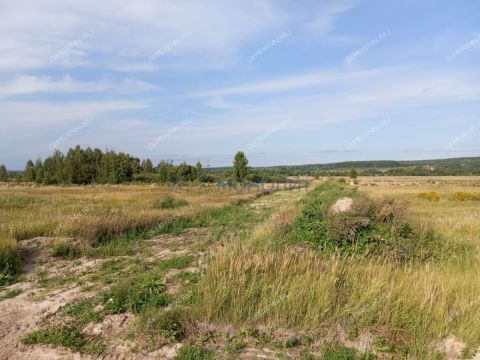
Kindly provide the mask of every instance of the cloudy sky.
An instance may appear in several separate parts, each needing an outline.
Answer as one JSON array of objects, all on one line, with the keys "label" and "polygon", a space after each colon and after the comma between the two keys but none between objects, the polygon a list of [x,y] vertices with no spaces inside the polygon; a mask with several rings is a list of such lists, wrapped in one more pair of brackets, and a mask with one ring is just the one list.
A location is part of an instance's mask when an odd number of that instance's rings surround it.
[{"label": "cloudy sky", "polygon": [[480,155],[480,2],[476,0],[347,0],[343,1],[305,0],[68,0],[0,0],[0,161],[10,169],[22,169],[27,159],[47,156],[56,148],[64,151],[75,144],[127,152],[154,160],[197,161],[212,166],[229,164],[235,150],[245,150],[252,165],[294,164],[373,159],[421,159]]}]

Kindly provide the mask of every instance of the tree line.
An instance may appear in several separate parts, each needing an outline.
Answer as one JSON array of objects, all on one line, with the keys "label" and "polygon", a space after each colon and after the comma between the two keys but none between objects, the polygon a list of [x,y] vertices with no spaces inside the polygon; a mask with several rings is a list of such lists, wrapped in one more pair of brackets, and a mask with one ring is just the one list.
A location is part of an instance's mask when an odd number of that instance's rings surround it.
[{"label": "tree line", "polygon": [[209,176],[198,161],[195,166],[184,163],[176,165],[166,161],[162,161],[155,166],[150,159],[141,160],[126,153],[109,150],[105,151],[88,147],[84,149],[78,145],[74,148],[69,149],[66,155],[57,150],[50,156],[43,160],[39,159],[35,161],[28,160],[21,180],[49,185],[54,184],[117,184],[135,181],[156,181],[164,183],[193,182],[193,181],[206,182],[213,181],[213,177]]},{"label": "tree line", "polygon": [[7,171],[4,165],[0,165],[0,181],[19,181],[34,182],[47,185],[66,184],[84,185],[89,184],[116,184],[133,182],[162,183],[185,183],[189,182],[206,183],[212,182],[223,183],[269,183],[292,182],[286,176],[260,170],[253,170],[249,167],[246,155],[241,150],[236,153],[231,168],[219,171],[214,169],[204,169],[200,161],[193,166],[183,162],[177,166],[167,161],[161,161],[155,166],[149,158],[142,160],[127,153],[110,150],[103,151],[99,149],[88,147],[84,149],[78,145],[67,151],[66,155],[57,150],[50,156],[43,160],[39,157],[36,161],[28,160],[23,171]]}]

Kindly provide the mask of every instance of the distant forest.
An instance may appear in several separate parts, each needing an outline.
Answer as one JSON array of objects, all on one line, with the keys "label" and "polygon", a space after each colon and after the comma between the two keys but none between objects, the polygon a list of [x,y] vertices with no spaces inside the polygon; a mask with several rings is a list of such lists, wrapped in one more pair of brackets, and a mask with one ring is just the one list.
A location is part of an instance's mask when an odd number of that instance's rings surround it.
[{"label": "distant forest", "polygon": [[[234,181],[233,167],[204,168],[199,161],[194,166],[184,162],[175,166],[171,162],[161,161],[155,166],[150,159],[142,160],[129,154],[110,150],[104,151],[88,147],[84,149],[77,145],[65,154],[57,150],[50,156],[45,159],[29,160],[23,171],[7,171],[4,165],[0,165],[0,181],[24,181],[45,184],[116,184],[133,182],[162,183],[198,183],[228,181]],[[249,167],[244,181],[253,182],[282,182],[289,181],[288,176],[349,176],[354,168],[359,176],[429,176],[452,175],[480,175],[480,157],[432,160],[410,161],[362,161],[286,166],[258,167]]]},{"label": "distant forest", "polygon": [[[468,175],[480,175],[480,157],[467,157],[465,158],[458,158],[429,160],[407,161],[393,161],[389,160],[371,161],[354,161],[323,164],[294,165],[290,166],[253,167],[252,170],[261,173],[265,172],[272,175],[299,176],[348,176],[352,169],[356,170],[360,176],[445,176]],[[218,167],[209,170],[213,173],[221,173],[230,171],[230,167]]]}]

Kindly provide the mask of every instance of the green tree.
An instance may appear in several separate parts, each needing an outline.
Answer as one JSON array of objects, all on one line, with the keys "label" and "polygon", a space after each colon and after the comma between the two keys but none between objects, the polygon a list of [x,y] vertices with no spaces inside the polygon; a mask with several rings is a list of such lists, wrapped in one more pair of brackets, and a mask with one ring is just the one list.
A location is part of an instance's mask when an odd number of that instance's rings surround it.
[{"label": "green tree", "polygon": [[0,165],[0,181],[6,181],[8,177],[7,170],[5,166],[5,165],[1,164],[3,165]]},{"label": "green tree", "polygon": [[205,172],[203,168],[201,163],[198,161],[195,166],[197,180],[198,179],[202,182],[205,176]]},{"label": "green tree", "polygon": [[358,173],[356,169],[354,168],[353,167],[350,171],[350,175],[349,173],[350,178],[355,179],[358,177]]},{"label": "green tree", "polygon": [[35,166],[32,160],[28,160],[25,168],[23,176],[25,181],[31,182],[35,181],[36,176],[35,175]]},{"label": "green tree", "polygon": [[233,169],[233,176],[235,181],[239,182],[243,182],[246,178],[248,174],[248,161],[243,151],[238,151],[235,156],[234,158]]},{"label": "green tree", "polygon": [[156,171],[159,175],[159,179],[161,183],[166,183],[170,181],[172,181],[172,171],[173,166],[169,163],[165,161],[162,160],[157,166]]},{"label": "green tree", "polygon": [[43,180],[43,166],[42,161],[39,157],[35,162],[34,169],[35,176],[35,180],[37,183],[41,183]]},{"label": "green tree", "polygon": [[191,181],[195,180],[196,176],[196,170],[194,166],[189,165],[184,162],[181,163],[181,164],[176,167],[176,173],[178,182],[179,181]]},{"label": "green tree", "polygon": [[142,161],[141,166],[143,172],[146,173],[152,173],[153,171],[153,165],[150,159],[146,158],[148,159]]}]

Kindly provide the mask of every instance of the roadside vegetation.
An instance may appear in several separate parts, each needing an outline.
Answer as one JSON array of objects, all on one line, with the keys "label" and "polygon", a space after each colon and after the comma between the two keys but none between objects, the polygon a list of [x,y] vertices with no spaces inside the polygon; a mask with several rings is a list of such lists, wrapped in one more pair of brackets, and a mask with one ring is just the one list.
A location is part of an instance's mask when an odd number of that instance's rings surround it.
[{"label": "roadside vegetation", "polygon": [[[198,313],[203,315],[207,321],[216,323],[263,325],[304,331],[317,338],[335,334],[339,327],[354,338],[367,333],[372,342],[372,348],[377,354],[388,353],[399,357],[434,358],[441,356],[435,345],[451,334],[464,342],[467,349],[476,349],[480,344],[480,319],[474,299],[480,298],[480,285],[477,254],[480,240],[477,230],[478,219],[466,218],[466,206],[460,202],[455,203],[450,200],[430,205],[417,198],[414,189],[401,189],[403,196],[386,199],[384,195],[398,195],[391,187],[369,188],[370,198],[338,182],[326,182],[312,191],[303,202],[278,214],[245,241],[231,243],[213,257],[199,286]],[[467,236],[455,236],[443,226],[428,226],[438,218],[444,221],[456,213],[455,221],[464,223],[457,230]],[[331,210],[334,203],[345,196],[354,199],[351,210],[335,214]],[[406,212],[405,199],[410,202],[409,208],[416,209],[413,214]]]}]

